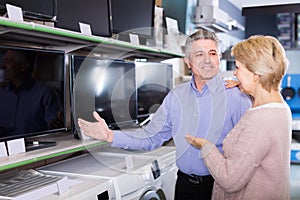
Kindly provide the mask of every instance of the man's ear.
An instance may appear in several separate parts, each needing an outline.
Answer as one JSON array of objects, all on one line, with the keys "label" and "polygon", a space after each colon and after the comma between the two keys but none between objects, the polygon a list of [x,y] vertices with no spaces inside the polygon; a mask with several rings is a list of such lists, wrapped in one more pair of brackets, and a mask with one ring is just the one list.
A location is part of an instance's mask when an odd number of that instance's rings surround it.
[{"label": "man's ear", "polygon": [[183,58],[185,63],[190,70],[191,66],[190,68],[190,62],[188,58],[186,57]]}]

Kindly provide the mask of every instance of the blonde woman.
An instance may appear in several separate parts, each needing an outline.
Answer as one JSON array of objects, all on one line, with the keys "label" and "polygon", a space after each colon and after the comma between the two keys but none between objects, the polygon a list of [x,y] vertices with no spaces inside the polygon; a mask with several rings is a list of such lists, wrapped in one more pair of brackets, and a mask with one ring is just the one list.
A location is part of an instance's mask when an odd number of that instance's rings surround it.
[{"label": "blonde woman", "polygon": [[277,39],[271,36],[261,36],[257,35],[249,38],[236,44],[232,49],[232,54],[236,60],[236,67],[234,74],[240,82],[239,86],[241,90],[249,95],[253,98],[253,106],[245,113],[237,124],[226,137],[223,142],[222,154],[213,143],[204,138],[198,138],[188,134],[186,137],[187,141],[196,147],[201,149],[200,154],[215,181],[213,190],[212,199],[262,199],[266,200],[270,199],[283,200],[290,198],[290,174],[289,176],[291,133],[291,113],[289,108],[283,99],[280,93],[280,89],[281,81],[286,72],[288,63],[284,49]]}]

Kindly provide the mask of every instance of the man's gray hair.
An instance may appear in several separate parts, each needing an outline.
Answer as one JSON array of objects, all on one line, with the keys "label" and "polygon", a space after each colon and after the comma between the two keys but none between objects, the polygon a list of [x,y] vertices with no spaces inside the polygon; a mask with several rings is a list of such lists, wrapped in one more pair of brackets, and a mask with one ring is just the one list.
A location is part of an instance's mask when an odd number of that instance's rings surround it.
[{"label": "man's gray hair", "polygon": [[217,44],[218,48],[220,48],[220,41],[218,37],[215,33],[216,32],[209,31],[204,29],[200,29],[198,30],[192,34],[186,39],[185,48],[185,57],[187,57],[189,58],[191,51],[192,44],[195,40],[196,41],[200,39],[209,39],[215,41]]}]

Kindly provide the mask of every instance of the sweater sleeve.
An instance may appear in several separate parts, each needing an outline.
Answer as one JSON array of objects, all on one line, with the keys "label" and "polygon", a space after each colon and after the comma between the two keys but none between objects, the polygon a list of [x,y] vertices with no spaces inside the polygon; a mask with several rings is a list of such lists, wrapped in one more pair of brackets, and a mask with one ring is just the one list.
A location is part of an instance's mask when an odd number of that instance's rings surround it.
[{"label": "sweater sleeve", "polygon": [[[223,146],[225,154],[221,154],[216,147],[210,149],[210,151],[204,151],[207,155],[203,155],[206,165],[218,184],[227,192],[234,192],[238,191],[246,185],[249,181],[255,172],[257,168],[261,163],[270,148],[271,143],[265,133],[266,129],[258,124],[254,124],[254,122],[243,125],[237,126],[232,130]],[[239,124],[247,123],[241,120]]]}]

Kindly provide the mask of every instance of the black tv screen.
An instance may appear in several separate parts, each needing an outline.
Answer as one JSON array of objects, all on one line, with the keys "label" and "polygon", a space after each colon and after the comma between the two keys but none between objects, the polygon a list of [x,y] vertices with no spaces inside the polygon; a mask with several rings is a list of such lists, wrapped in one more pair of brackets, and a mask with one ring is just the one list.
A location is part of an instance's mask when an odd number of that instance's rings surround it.
[{"label": "black tv screen", "polygon": [[112,15],[113,33],[119,34],[122,33],[131,33],[136,34],[143,37],[151,38],[153,33],[154,22],[154,18],[155,0],[111,0],[112,8]]},{"label": "black tv screen", "polygon": [[133,127],[137,125],[137,96],[136,91],[135,68],[134,62],[110,60],[89,57],[77,56],[72,56],[71,62],[72,70],[71,74],[73,74],[72,81],[73,79],[72,90],[73,92],[72,97],[74,120],[77,124],[77,117],[80,117],[84,119],[93,121],[95,120],[92,116],[92,111],[97,111],[99,114],[106,122],[111,129],[116,129]]},{"label": "black tv screen", "polygon": [[173,68],[171,64],[164,63],[148,62],[135,62],[136,66],[137,91],[138,99],[138,117],[139,121],[142,121],[146,118],[151,114],[155,113],[158,108],[163,101],[165,97],[173,87]]},{"label": "black tv screen", "polygon": [[74,31],[80,32],[79,22],[89,24],[93,35],[108,37],[112,36],[111,25],[111,13],[110,0],[84,0],[86,1],[78,0],[57,0],[57,20],[56,27]]},{"label": "black tv screen", "polygon": [[0,46],[0,59],[1,65],[0,72],[0,97],[1,101],[0,108],[0,141],[5,141],[18,138],[26,138],[65,131],[69,128],[66,121],[66,88],[65,79],[66,75],[65,62],[65,54],[63,51],[45,50],[39,49],[4,46]]},{"label": "black tv screen", "polygon": [[23,12],[23,17],[26,18],[34,20],[49,21],[55,21],[56,13],[56,1],[58,0],[43,0],[42,2],[39,0],[0,0],[0,5],[2,9],[2,13],[7,11],[6,10],[6,6],[5,6],[7,3],[16,6],[21,7]]}]

